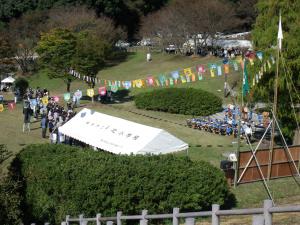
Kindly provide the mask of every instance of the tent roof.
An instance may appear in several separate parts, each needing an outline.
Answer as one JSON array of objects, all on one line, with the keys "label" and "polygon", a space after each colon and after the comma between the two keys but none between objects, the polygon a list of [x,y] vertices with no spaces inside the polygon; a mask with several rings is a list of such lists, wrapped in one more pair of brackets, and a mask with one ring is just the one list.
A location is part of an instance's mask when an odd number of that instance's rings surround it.
[{"label": "tent roof", "polygon": [[1,83],[12,83],[16,80],[10,76],[11,77],[8,77],[2,80]]},{"label": "tent roof", "polygon": [[182,141],[164,130],[140,124],[116,117],[97,112],[85,108],[78,113],[78,114],[65,124],[59,128],[59,132],[67,136],[71,137],[94,147],[108,151],[117,154],[163,154],[184,150],[188,148],[188,144]]}]

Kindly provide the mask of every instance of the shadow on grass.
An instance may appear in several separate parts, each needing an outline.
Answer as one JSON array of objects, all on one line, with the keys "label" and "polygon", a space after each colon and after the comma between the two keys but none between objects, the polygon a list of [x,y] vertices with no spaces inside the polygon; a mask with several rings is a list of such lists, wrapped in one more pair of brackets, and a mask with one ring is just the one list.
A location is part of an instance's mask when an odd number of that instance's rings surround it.
[{"label": "shadow on grass", "polygon": [[[110,97],[106,95],[106,96],[95,95],[94,97],[94,101],[97,102],[99,102],[103,104],[118,104],[131,101],[133,100],[133,96],[131,96],[129,95],[130,91],[125,89],[123,89],[116,92],[117,93],[112,93]],[[91,101],[91,98],[88,96],[82,96],[81,100],[87,101]]]},{"label": "shadow on grass", "polygon": [[112,55],[111,59],[108,59],[104,68],[107,68],[115,66],[123,62],[125,62],[129,60],[130,58],[130,56],[132,56],[136,54],[135,52],[118,51],[117,51]]}]

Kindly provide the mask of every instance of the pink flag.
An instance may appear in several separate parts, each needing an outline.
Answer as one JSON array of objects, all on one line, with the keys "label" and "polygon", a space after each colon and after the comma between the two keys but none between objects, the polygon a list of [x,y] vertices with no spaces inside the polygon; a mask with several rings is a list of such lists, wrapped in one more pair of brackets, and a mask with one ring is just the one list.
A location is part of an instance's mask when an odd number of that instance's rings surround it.
[{"label": "pink flag", "polygon": [[104,85],[103,87],[99,87],[98,92],[100,96],[105,96],[106,94],[106,88]]}]

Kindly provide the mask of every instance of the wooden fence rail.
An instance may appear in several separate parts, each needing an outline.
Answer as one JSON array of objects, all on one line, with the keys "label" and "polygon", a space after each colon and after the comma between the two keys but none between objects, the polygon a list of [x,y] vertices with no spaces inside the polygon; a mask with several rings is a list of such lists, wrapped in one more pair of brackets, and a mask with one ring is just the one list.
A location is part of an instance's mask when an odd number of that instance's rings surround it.
[{"label": "wooden fence rail", "polygon": [[143,210],[141,215],[123,215],[122,212],[117,212],[116,216],[108,217],[104,217],[103,218],[101,214],[97,214],[95,218],[84,218],[83,214],[76,218],[71,218],[68,214],[65,221],[60,224],[63,225],[68,225],[75,222],[81,225],[88,225],[89,222],[96,222],[97,225],[111,225],[115,224],[118,225],[122,225],[122,221],[130,220],[134,220],[139,221],[139,225],[148,225],[148,220],[165,219],[172,219],[172,225],[179,225],[179,218],[185,218],[185,225],[195,225],[195,218],[204,217],[211,217],[211,225],[220,225],[220,218],[229,216],[252,215],[252,225],[272,225],[272,218],[273,214],[278,213],[289,213],[300,212],[300,205],[286,206],[278,207],[274,207],[271,200],[264,200],[263,208],[236,209],[230,210],[220,210],[220,206],[216,204],[212,205],[212,211],[191,212],[185,213],[180,213],[179,208],[173,208],[173,214],[157,214],[149,215],[147,210]]}]

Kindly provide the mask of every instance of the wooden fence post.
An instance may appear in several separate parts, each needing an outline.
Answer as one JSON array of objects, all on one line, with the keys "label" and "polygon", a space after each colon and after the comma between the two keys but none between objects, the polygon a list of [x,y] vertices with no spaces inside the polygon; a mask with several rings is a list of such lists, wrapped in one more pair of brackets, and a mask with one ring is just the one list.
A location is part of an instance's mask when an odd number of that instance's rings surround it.
[{"label": "wooden fence post", "polygon": [[220,206],[217,204],[213,204],[212,207],[212,225],[220,225],[220,222],[218,214],[217,216],[216,213],[218,210],[219,212]]},{"label": "wooden fence post", "polygon": [[273,207],[273,205],[272,200],[271,200],[267,199],[269,200],[264,200],[264,215],[265,225],[272,225],[272,215],[269,211],[269,209]]},{"label": "wooden fence post", "polygon": [[252,220],[252,225],[264,225],[264,216],[262,215],[253,215]]},{"label": "wooden fence post", "polygon": [[120,211],[118,211],[117,214],[117,225],[122,225],[121,216],[122,216],[122,212]]},{"label": "wooden fence post", "polygon": [[70,215],[67,215],[66,218],[65,225],[69,225],[69,221]]},{"label": "wooden fence post", "polygon": [[142,210],[142,219],[140,221],[140,225],[147,225],[148,221],[149,220],[145,219],[146,214],[147,216],[148,210]]},{"label": "wooden fence post", "polygon": [[185,219],[185,225],[195,225],[195,218],[188,217],[186,218]]},{"label": "wooden fence post", "polygon": [[108,221],[107,220],[106,225],[113,225],[113,221]]},{"label": "wooden fence post", "polygon": [[96,216],[96,225],[101,225],[101,220],[100,222],[101,215],[99,212]]},{"label": "wooden fence post", "polygon": [[179,221],[177,217],[177,214],[179,214],[179,208],[173,208],[173,216],[172,225],[179,225]]}]

